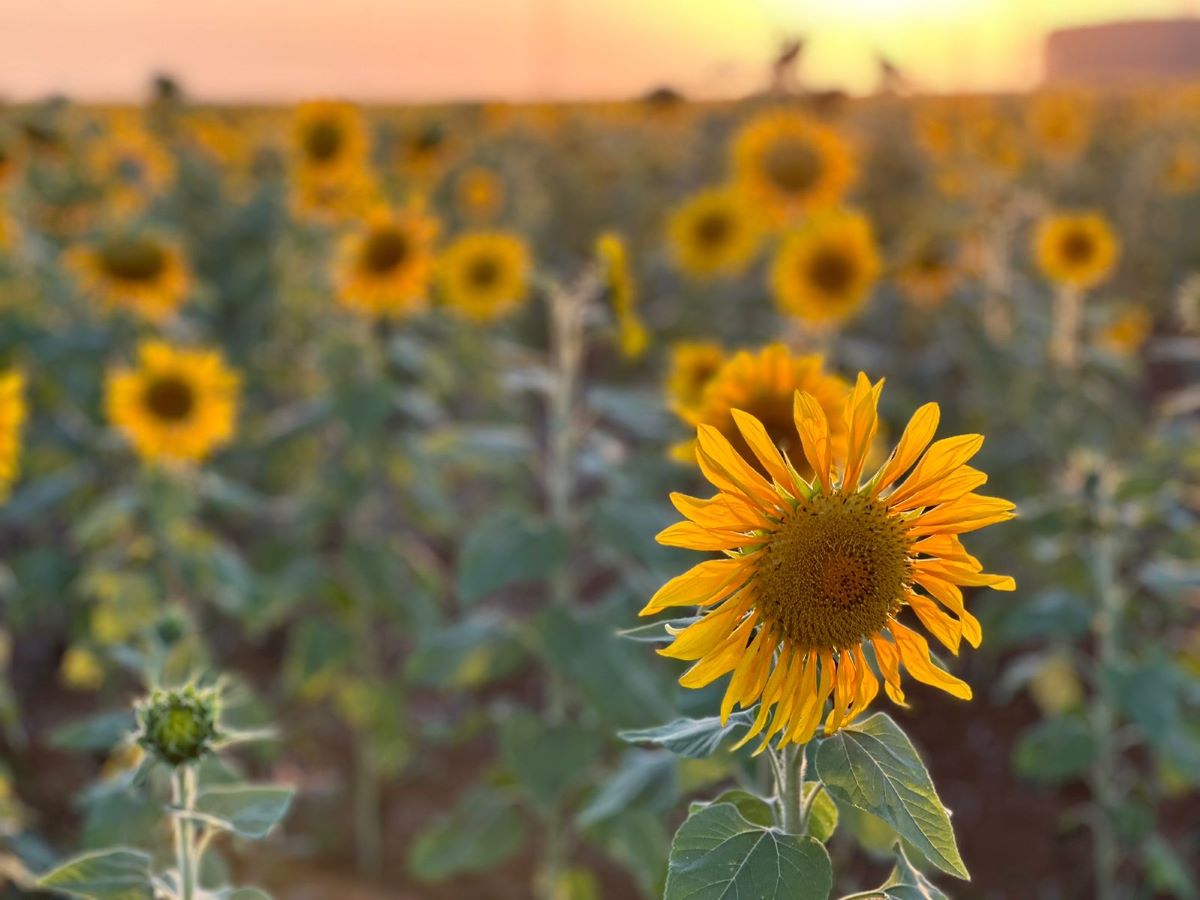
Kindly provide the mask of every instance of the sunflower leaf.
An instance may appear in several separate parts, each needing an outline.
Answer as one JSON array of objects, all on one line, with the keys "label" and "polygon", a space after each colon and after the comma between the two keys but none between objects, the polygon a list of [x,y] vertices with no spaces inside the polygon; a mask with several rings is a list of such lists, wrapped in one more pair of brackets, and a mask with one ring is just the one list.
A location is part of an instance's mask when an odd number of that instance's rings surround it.
[{"label": "sunflower leaf", "polygon": [[718,716],[699,719],[680,718],[666,724],[649,728],[619,731],[618,736],[627,743],[660,745],[680,756],[688,758],[702,758],[710,756],[739,731],[749,727],[753,720],[753,711],[747,710],[732,714],[724,726]]},{"label": "sunflower leaf", "polygon": [[861,723],[844,729],[821,743],[817,750],[816,763],[819,776],[834,798],[879,817],[915,846],[943,871],[963,879],[970,879],[956,844],[948,813],[938,797],[926,768],[909,740],[892,719],[883,713],[878,713]]},{"label": "sunflower leaf", "polygon": [[38,882],[38,887],[64,895],[92,900],[150,900],[154,895],[151,878],[151,857],[146,853],[128,848],[118,847],[75,857],[42,877]]},{"label": "sunflower leaf", "polygon": [[826,900],[832,888],[832,868],[826,849],[811,837],[790,834],[750,822],[731,803],[719,803],[701,808],[687,819],[676,834],[672,845],[664,900],[719,900],[723,898],[752,897],[758,900]]}]

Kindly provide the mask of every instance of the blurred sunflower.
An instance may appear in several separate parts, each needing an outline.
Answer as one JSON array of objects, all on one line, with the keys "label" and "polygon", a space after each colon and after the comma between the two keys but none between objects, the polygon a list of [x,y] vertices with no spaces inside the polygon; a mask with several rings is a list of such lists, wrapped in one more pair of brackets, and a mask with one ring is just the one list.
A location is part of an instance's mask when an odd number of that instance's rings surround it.
[{"label": "blurred sunflower", "polygon": [[1164,161],[1160,176],[1160,183],[1164,191],[1173,195],[1181,195],[1191,193],[1200,185],[1200,143],[1193,141],[1180,141],[1171,146]]},{"label": "blurred sunflower", "polygon": [[777,304],[781,311],[813,323],[835,323],[847,320],[860,310],[868,299],[879,274],[881,263],[870,221],[863,214],[852,211],[841,211],[816,218],[803,228],[789,235],[780,246],[770,272],[770,282]]},{"label": "blurred sunflower", "polygon": [[12,484],[16,481],[20,471],[21,440],[27,415],[27,409],[24,396],[25,384],[22,372],[11,370],[0,374],[0,501],[6,499]]},{"label": "blurred sunflower", "polygon": [[422,311],[427,307],[429,285],[434,267],[433,243],[438,229],[437,222],[415,207],[400,213],[378,207],[359,229],[343,238],[339,248],[335,277],[339,302],[348,309],[367,315],[401,317]]},{"label": "blurred sunflower", "polygon": [[95,245],[75,247],[67,252],[66,264],[74,273],[82,288],[96,298],[106,309],[128,311],[157,324],[172,316],[182,303],[191,286],[191,278],[182,254],[176,245],[156,235],[142,232],[121,232],[108,236]]},{"label": "blurred sunflower", "polygon": [[[810,741],[823,718],[827,735],[850,723],[872,703],[882,682],[891,701],[904,706],[901,663],[912,678],[966,700],[972,697],[970,686],[933,663],[926,638],[898,620],[906,608],[950,651],[957,654],[962,638],[977,647],[982,637],[978,621],[964,608],[962,586],[1015,590],[1013,578],[983,573],[981,564],[965,550],[958,535],[1014,517],[1013,503],[974,493],[987,476],[967,463],[984,442],[981,435],[962,435],[930,443],[940,418],[937,404],[926,404],[913,415],[893,453],[875,474],[863,481],[864,467],[878,427],[877,403],[882,387],[860,374],[842,409],[831,418],[816,397],[797,391],[794,403],[794,460],[781,450],[755,415],[733,412],[745,454],[714,427],[699,427],[697,455],[703,474],[719,491],[711,500],[672,494],[672,502],[685,518],[657,536],[663,545],[724,554],[723,558],[703,562],[661,587],[640,614],[650,615],[675,606],[702,606],[708,610],[698,621],[673,633],[674,642],[659,652],[673,658],[698,661],[679,680],[685,687],[700,688],[732,672],[721,706],[724,721],[736,706],[760,708],[742,744],[763,733],[761,750],[778,734],[780,745]],[[840,452],[831,437],[835,420],[850,435]],[[815,476],[806,480],[795,466],[803,459]]]},{"label": "blurred sunflower", "polygon": [[[755,352],[742,350],[729,357],[705,385],[698,401],[694,405],[675,409],[681,418],[692,427],[713,427],[741,452],[750,453],[733,415],[733,409],[747,411],[763,423],[774,443],[786,452],[797,450],[792,408],[794,395],[798,390],[814,396],[831,417],[834,446],[842,447],[846,434],[836,413],[841,409],[848,387],[843,379],[824,370],[824,361],[820,355],[793,355],[784,344],[771,344]],[[696,462],[695,442],[690,440],[673,447],[671,455],[683,462]]]},{"label": "blurred sunflower", "polygon": [[490,169],[482,166],[472,166],[461,173],[455,181],[455,199],[456,207],[461,215],[468,220],[478,223],[488,222],[495,218],[503,207],[505,198],[504,184],[500,176]]},{"label": "blurred sunflower", "polygon": [[367,215],[371,209],[381,202],[379,189],[370,169],[364,165],[337,177],[314,175],[303,170],[292,182],[291,205],[295,214],[303,218],[330,223],[341,223]]},{"label": "blurred sunflower", "polygon": [[715,188],[696,193],[673,212],[668,223],[668,233],[675,260],[682,271],[689,276],[700,278],[739,274],[752,262],[757,252],[761,237],[760,223],[752,208],[741,193],[731,188]]},{"label": "blurred sunflower", "polygon": [[139,210],[151,199],[169,185],[175,174],[175,164],[173,159],[157,140],[140,126],[124,117],[119,117],[113,120],[91,147],[88,156],[88,165],[93,178],[106,191],[110,201],[118,211],[127,213]]},{"label": "blurred sunflower", "polygon": [[1129,356],[1136,354],[1151,335],[1153,328],[1153,318],[1148,310],[1139,306],[1133,306],[1123,311],[1105,327],[1101,334],[1101,342],[1116,355]]},{"label": "blurred sunflower", "polygon": [[411,178],[419,180],[431,180],[439,175],[452,158],[454,147],[449,131],[440,122],[421,123],[401,136],[398,148],[398,161],[402,172]]},{"label": "blurred sunflower", "polygon": [[941,306],[961,280],[963,268],[953,246],[947,241],[928,237],[920,243],[915,251],[901,264],[896,276],[896,282],[902,294],[915,308],[928,310]]},{"label": "blurred sunflower", "polygon": [[1076,158],[1086,149],[1092,135],[1092,108],[1089,99],[1084,95],[1076,93],[1046,93],[1033,98],[1028,107],[1026,117],[1026,125],[1037,147],[1044,155],[1062,161],[1068,161]]},{"label": "blurred sunflower", "polygon": [[690,413],[697,410],[706,388],[725,362],[726,356],[724,348],[713,342],[678,341],[671,345],[669,368],[666,383],[666,390],[669,406],[679,415],[686,418]]},{"label": "blurred sunflower", "polygon": [[799,113],[774,111],[761,114],[743,126],[735,136],[732,149],[737,183],[776,222],[786,222],[812,209],[837,205],[854,180],[855,170],[849,145],[834,129]]},{"label": "blurred sunflower", "polygon": [[639,358],[648,347],[649,335],[636,310],[637,288],[631,270],[626,245],[618,234],[606,233],[597,238],[596,253],[601,265],[618,330],[618,342],[623,356],[627,358]]},{"label": "blurred sunflower", "polygon": [[108,375],[105,400],[108,419],[126,438],[144,460],[200,461],[233,437],[239,400],[240,379],[216,350],[176,348],[160,340],[147,340],[138,345],[138,366],[115,370]]},{"label": "blurred sunflower", "polygon": [[1108,222],[1102,215],[1092,212],[1051,214],[1041,221],[1035,231],[1034,248],[1038,265],[1044,276],[1054,283],[1078,289],[1094,287],[1107,279],[1115,267],[1119,253],[1119,243]]},{"label": "blurred sunflower", "polygon": [[519,235],[505,231],[480,231],[467,233],[457,238],[444,249],[438,261],[436,276],[443,300],[455,312],[472,321],[484,323],[500,319],[520,306],[527,294],[531,265],[528,248]]},{"label": "blurred sunflower", "polygon": [[368,135],[360,112],[354,105],[342,102],[316,101],[300,104],[295,110],[292,127],[293,155],[301,177],[309,181],[323,181],[340,180],[352,175],[365,164],[369,149]]}]

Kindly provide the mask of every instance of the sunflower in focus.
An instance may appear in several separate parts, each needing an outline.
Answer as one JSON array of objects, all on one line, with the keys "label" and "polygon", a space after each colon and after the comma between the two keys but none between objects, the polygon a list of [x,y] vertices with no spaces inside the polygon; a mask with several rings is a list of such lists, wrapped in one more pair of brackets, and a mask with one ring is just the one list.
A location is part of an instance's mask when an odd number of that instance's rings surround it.
[{"label": "sunflower in focus", "polygon": [[461,173],[455,181],[455,205],[463,217],[477,223],[491,221],[498,215],[504,204],[505,196],[504,184],[500,176],[490,169],[482,166],[472,166]]},{"label": "sunflower in focus", "polygon": [[905,299],[918,309],[933,309],[942,305],[961,280],[963,273],[963,267],[953,246],[943,240],[930,238],[921,242],[915,251],[901,265],[896,275],[896,283]]},{"label": "sunflower in focus", "polygon": [[1073,160],[1086,150],[1092,134],[1092,109],[1087,97],[1078,94],[1048,93],[1035,97],[1028,108],[1026,119],[1027,126],[1039,150],[1047,156],[1063,161]]},{"label": "sunflower in focus", "polygon": [[22,435],[27,415],[24,393],[25,384],[22,372],[11,370],[0,374],[0,502],[7,497],[12,484],[16,481],[20,471],[20,456]]},{"label": "sunflower in focus", "polygon": [[1043,219],[1037,227],[1034,240],[1034,250],[1039,268],[1048,279],[1057,284],[1078,289],[1094,287],[1107,279],[1115,267],[1119,253],[1118,241],[1107,220],[1102,215],[1092,212],[1053,214]]},{"label": "sunflower in focus", "polygon": [[429,284],[434,266],[433,244],[438,230],[437,222],[415,207],[401,213],[378,207],[359,229],[343,238],[339,250],[336,268],[337,298],[344,307],[366,315],[400,317],[420,312],[426,308]]},{"label": "sunflower in focus", "polygon": [[178,348],[159,340],[147,340],[138,345],[137,367],[119,369],[110,373],[107,380],[105,402],[108,419],[146,461],[199,462],[232,438],[239,401],[240,379],[216,350]]},{"label": "sunflower in focus", "polygon": [[732,151],[737,183],[777,222],[786,222],[814,209],[833,206],[840,201],[854,180],[855,170],[849,145],[834,129],[799,113],[776,111],[761,114],[742,127],[734,138]]},{"label": "sunflower in focus", "polygon": [[841,211],[816,218],[805,227],[789,235],[780,246],[770,272],[770,282],[779,310],[813,323],[838,323],[849,319],[864,306],[879,275],[881,263],[870,221],[863,214],[852,211]]},{"label": "sunflower in focus", "polygon": [[134,212],[144,207],[147,202],[169,185],[175,174],[174,160],[156,139],[138,125],[119,117],[93,145],[88,156],[89,168],[98,183],[108,192],[112,203],[122,212]]},{"label": "sunflower in focus", "polygon": [[500,319],[520,306],[527,295],[531,266],[530,254],[524,241],[515,233],[503,231],[476,231],[460,236],[444,249],[437,263],[436,276],[443,300],[453,311],[472,321],[484,323]]},{"label": "sunflower in focus", "polygon": [[191,278],[182,253],[176,245],[151,233],[122,232],[111,235],[93,245],[73,248],[67,252],[66,264],[74,273],[82,288],[96,298],[106,309],[127,311],[154,323],[161,323],[174,314],[183,302],[191,286]]},{"label": "sunflower in focus", "polygon": [[[742,744],[761,734],[761,750],[778,735],[780,745],[809,742],[823,721],[825,734],[835,733],[869,708],[882,684],[891,701],[904,706],[901,665],[912,678],[966,700],[972,697],[970,686],[932,662],[927,638],[900,619],[910,615],[955,655],[964,637],[974,648],[983,638],[978,620],[965,609],[962,586],[1015,590],[1013,578],[988,573],[962,545],[959,535],[1014,517],[1013,503],[975,493],[987,476],[967,463],[983,443],[982,435],[962,435],[931,442],[939,420],[939,406],[930,402],[915,412],[890,456],[874,474],[864,479],[864,469],[878,426],[877,406],[882,386],[861,374],[841,409],[831,418],[816,397],[799,391],[794,398],[793,453],[782,451],[759,419],[739,409],[733,412],[743,452],[716,428],[700,426],[696,453],[703,474],[718,490],[710,500],[672,494],[673,505],[686,518],[657,536],[663,545],[722,554],[665,583],[640,613],[647,616],[675,606],[703,606],[699,620],[677,631],[661,655],[696,662],[679,680],[687,688],[701,688],[732,672],[720,708],[725,721],[736,706],[759,708]],[[848,436],[840,452],[832,436],[837,421]],[[806,479],[797,467],[801,462],[814,476]]]},{"label": "sunflower in focus", "polygon": [[707,278],[740,274],[752,262],[758,250],[762,229],[753,209],[740,192],[731,188],[715,188],[699,192],[684,202],[671,216],[668,226],[668,233],[675,260],[683,273],[696,278]]},{"label": "sunflower in focus", "polygon": [[[691,407],[679,407],[675,410],[690,427],[713,427],[744,455],[750,453],[735,420],[733,409],[748,412],[761,422],[776,445],[786,452],[797,451],[792,409],[794,395],[798,390],[814,396],[828,413],[833,423],[831,434],[836,447],[843,447],[846,435],[836,414],[841,409],[848,387],[843,378],[825,371],[823,357],[814,354],[794,355],[784,344],[771,344],[757,351],[742,350],[729,357],[708,381],[697,401]],[[695,442],[690,440],[672,448],[672,456],[683,462],[696,462]]]},{"label": "sunflower in focus", "polygon": [[678,341],[671,346],[666,388],[669,405],[677,414],[686,419],[691,412],[698,410],[704,391],[723,365],[727,357],[724,348],[714,342]]},{"label": "sunflower in focus", "polygon": [[610,232],[601,235],[596,242],[596,254],[600,263],[617,326],[619,346],[624,357],[634,359],[643,355],[648,346],[649,335],[636,310],[637,296],[637,286],[632,273],[626,244],[619,235]]},{"label": "sunflower in focus", "polygon": [[348,102],[316,101],[300,104],[295,110],[292,127],[293,156],[301,177],[309,181],[334,181],[344,179],[365,164],[369,149],[369,143],[366,128],[359,110]]}]

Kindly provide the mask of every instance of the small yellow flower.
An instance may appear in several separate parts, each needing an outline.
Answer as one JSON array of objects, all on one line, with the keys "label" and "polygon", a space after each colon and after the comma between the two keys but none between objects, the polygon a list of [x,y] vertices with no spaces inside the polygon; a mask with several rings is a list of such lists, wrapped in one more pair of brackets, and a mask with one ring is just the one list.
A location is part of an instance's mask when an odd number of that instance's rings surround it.
[{"label": "small yellow flower", "polygon": [[370,170],[365,164],[335,177],[305,169],[300,170],[291,183],[291,207],[297,217],[325,223],[341,223],[363,217],[380,204],[380,190]]},{"label": "small yellow flower", "polygon": [[789,235],[780,247],[771,270],[770,279],[776,302],[781,311],[813,323],[840,323],[855,315],[866,303],[878,277],[881,263],[870,221],[859,212],[843,211],[818,217],[805,227]]},{"label": "small yellow flower", "polygon": [[428,301],[428,289],[434,266],[433,244],[438,230],[437,223],[416,206],[401,212],[378,207],[357,230],[343,238],[339,248],[335,277],[339,302],[347,308],[366,315],[400,317],[415,314],[425,309]]},{"label": "small yellow flower", "polygon": [[21,442],[27,415],[27,410],[24,395],[25,388],[24,377],[20,371],[0,372],[0,503],[6,498],[20,471]]},{"label": "small yellow flower", "polygon": [[461,173],[455,181],[455,200],[457,209],[464,218],[476,223],[484,223],[493,220],[499,213],[504,205],[505,197],[504,183],[500,176],[490,169],[482,166],[472,166]]},{"label": "small yellow flower", "polygon": [[1092,127],[1092,107],[1088,97],[1077,93],[1046,93],[1034,98],[1028,109],[1027,126],[1041,152],[1047,156],[1062,161],[1069,161],[1076,158],[1086,149],[1091,139]]},{"label": "small yellow flower", "polygon": [[1088,289],[1106,281],[1115,267],[1119,253],[1118,241],[1107,220],[1097,212],[1053,214],[1043,219],[1037,227],[1034,240],[1034,248],[1038,265],[1044,276],[1054,283],[1079,289]]},{"label": "small yellow flower", "polygon": [[[970,686],[932,662],[927,639],[900,619],[910,615],[954,654],[963,640],[977,647],[983,638],[978,620],[965,609],[962,587],[985,586],[1007,591],[1016,589],[1011,577],[984,573],[982,565],[963,548],[959,535],[1013,518],[1013,503],[974,493],[987,476],[967,463],[982,445],[982,435],[962,435],[931,442],[939,420],[938,404],[926,404],[914,414],[891,455],[873,476],[864,473],[879,425],[877,408],[882,385],[861,375],[833,418],[817,398],[800,391],[795,393],[790,452],[782,451],[762,421],[741,409],[733,412],[741,450],[714,426],[699,427],[696,455],[703,474],[718,490],[711,499],[672,495],[672,502],[685,519],[657,536],[663,545],[720,554],[665,583],[641,612],[646,616],[677,606],[704,608],[699,620],[677,631],[661,655],[696,662],[680,679],[682,686],[698,689],[731,674],[721,705],[722,721],[738,706],[759,708],[742,744],[761,734],[760,752],[778,735],[780,745],[809,742],[823,721],[826,735],[845,727],[870,706],[882,685],[893,703],[905,705],[900,666],[913,678],[965,700],[972,697]],[[840,450],[833,441],[832,426],[836,420],[848,435]],[[806,479],[796,467],[802,460],[813,474]]]},{"label": "small yellow flower", "polygon": [[479,231],[467,233],[457,238],[443,250],[437,265],[437,280],[443,300],[452,311],[474,322],[485,323],[498,320],[518,308],[527,296],[531,266],[530,254],[523,240],[515,233],[503,231]]},{"label": "small yellow flower", "polygon": [[173,243],[150,233],[121,232],[111,235],[94,245],[75,247],[66,252],[66,266],[72,271],[83,290],[93,295],[106,310],[129,312],[154,323],[160,323],[170,318],[182,304],[191,287],[191,277],[181,250]]},{"label": "small yellow flower", "polygon": [[733,160],[738,185],[778,223],[785,223],[813,210],[838,205],[854,180],[855,170],[849,145],[834,129],[800,113],[779,110],[760,114],[740,129],[733,141]]},{"label": "small yellow flower", "polygon": [[300,104],[295,110],[292,131],[293,158],[301,176],[309,181],[337,181],[352,175],[364,165],[369,149],[367,131],[361,115],[357,108],[347,102],[317,101]]},{"label": "small yellow flower", "polygon": [[104,670],[100,661],[92,651],[80,645],[76,645],[69,648],[63,657],[60,668],[60,679],[66,687],[81,691],[97,691],[104,683]]},{"label": "small yellow flower", "polygon": [[109,420],[126,438],[144,460],[198,462],[233,438],[241,381],[215,350],[177,348],[159,340],[147,340],[138,345],[138,367],[119,369],[109,374],[106,393],[106,409]]},{"label": "small yellow flower", "polygon": [[398,161],[402,172],[412,179],[426,181],[431,180],[439,175],[453,157],[455,147],[448,129],[440,122],[422,122],[409,129],[401,136],[398,147]]},{"label": "small yellow flower", "polygon": [[1200,184],[1200,142],[1190,140],[1176,142],[1169,149],[1161,171],[1160,181],[1163,191],[1173,195],[1182,195],[1192,193]]},{"label": "small yellow flower", "polygon": [[125,212],[137,211],[169,185],[175,174],[175,164],[173,159],[156,139],[136,123],[123,116],[115,119],[93,145],[88,155],[89,168],[96,181],[108,193],[110,201],[119,210]]},{"label": "small yellow flower", "polygon": [[1101,339],[1104,345],[1114,353],[1124,356],[1131,356],[1137,353],[1153,331],[1153,318],[1148,310],[1143,307],[1137,306],[1128,308],[1119,314],[1102,332]]},{"label": "small yellow flower", "polygon": [[636,310],[637,289],[630,267],[626,245],[618,235],[606,232],[597,239],[596,252],[603,269],[618,328],[618,339],[622,354],[627,358],[638,358],[644,353],[648,345],[649,335]]},{"label": "small yellow flower", "polygon": [[669,237],[675,260],[683,273],[696,278],[707,278],[740,274],[753,261],[761,240],[762,226],[753,208],[739,191],[727,187],[706,190],[692,196],[672,214],[668,226]]},{"label": "small yellow flower", "polygon": [[914,253],[902,263],[896,276],[896,282],[903,296],[916,308],[927,310],[936,308],[942,305],[961,280],[963,268],[953,247],[946,241],[930,238],[921,242]]},{"label": "small yellow flower", "polygon": [[666,392],[669,404],[678,415],[685,418],[698,409],[705,390],[726,360],[726,352],[719,344],[708,342],[678,341],[671,346],[669,371],[666,382]]}]

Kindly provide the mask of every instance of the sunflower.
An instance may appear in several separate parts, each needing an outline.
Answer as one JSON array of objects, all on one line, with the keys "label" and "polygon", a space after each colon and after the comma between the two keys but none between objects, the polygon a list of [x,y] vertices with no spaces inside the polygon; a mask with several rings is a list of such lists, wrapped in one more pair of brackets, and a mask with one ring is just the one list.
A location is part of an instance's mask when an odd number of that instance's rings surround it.
[{"label": "sunflower", "polygon": [[398,150],[400,168],[408,177],[419,180],[431,180],[441,172],[453,155],[454,147],[450,134],[444,125],[435,122],[421,124],[402,135]]},{"label": "sunflower", "polygon": [[685,274],[698,278],[740,274],[752,261],[760,244],[761,228],[756,215],[741,193],[731,188],[715,188],[699,192],[684,202],[672,215],[668,224],[669,238],[677,264]]},{"label": "sunflower", "polygon": [[[771,344],[755,352],[742,350],[730,356],[706,384],[698,401],[690,408],[677,408],[677,412],[688,425],[713,427],[745,455],[749,452],[735,421],[733,410],[742,410],[750,413],[763,423],[774,442],[786,451],[795,451],[795,436],[792,418],[793,397],[797,389],[815,396],[834,422],[833,437],[836,446],[841,447],[845,439],[845,432],[835,414],[841,407],[849,386],[843,379],[824,370],[824,361],[820,355],[793,355],[784,344]],[[683,462],[696,462],[694,441],[687,441],[673,448],[672,455]]]},{"label": "sunflower", "polygon": [[379,189],[370,169],[365,165],[335,177],[302,169],[293,180],[291,188],[291,204],[295,214],[303,218],[326,223],[341,223],[363,217],[381,203]]},{"label": "sunflower", "polygon": [[920,309],[932,309],[941,305],[958,284],[963,274],[963,268],[954,249],[948,242],[931,238],[924,240],[898,270],[896,277],[896,282],[903,296],[914,306]]},{"label": "sunflower", "polygon": [[1029,106],[1027,113],[1027,126],[1041,152],[1050,157],[1064,161],[1075,159],[1087,148],[1092,132],[1092,110],[1087,98],[1080,94],[1048,93],[1036,97]]},{"label": "sunflower", "polygon": [[138,125],[119,117],[100,139],[93,144],[88,155],[89,168],[98,183],[107,191],[111,201],[119,211],[132,212],[141,209],[152,198],[168,186],[175,173],[175,162],[157,140]]},{"label": "sunflower", "polygon": [[789,235],[780,246],[770,273],[770,280],[777,304],[781,311],[815,323],[836,323],[849,319],[866,303],[878,276],[881,264],[870,222],[862,213],[843,211],[816,218],[804,228]]},{"label": "sunflower", "polygon": [[240,377],[227,366],[219,352],[214,350],[177,348],[159,340],[148,340],[139,344],[137,368],[123,368],[110,373],[106,387],[106,409],[109,420],[130,442],[141,457],[148,461],[200,461],[233,437],[240,390]]},{"label": "sunflower", "polygon": [[710,342],[678,341],[671,346],[669,369],[666,382],[666,392],[670,406],[679,415],[685,418],[693,411],[698,409],[706,388],[723,365],[727,357],[724,348],[718,344]]},{"label": "sunflower", "polygon": [[20,472],[20,461],[21,439],[27,415],[27,410],[24,395],[24,376],[18,371],[0,372],[0,501],[4,500]]},{"label": "sunflower", "polygon": [[1119,244],[1107,220],[1097,212],[1053,214],[1043,219],[1036,229],[1034,247],[1039,268],[1048,279],[1058,284],[1078,289],[1085,289],[1096,286],[1108,278],[1115,266],[1119,252]]},{"label": "sunflower", "polygon": [[531,265],[529,252],[523,240],[516,233],[501,231],[476,231],[460,236],[444,249],[438,262],[436,275],[443,299],[451,309],[468,319],[481,323],[498,320],[520,306],[527,294]]},{"label": "sunflower", "polygon": [[622,354],[627,358],[638,358],[644,353],[648,345],[649,335],[636,310],[637,288],[631,270],[626,245],[618,234],[606,233],[597,238],[596,253],[602,267],[618,330],[618,341]]},{"label": "sunflower", "polygon": [[128,311],[152,322],[163,322],[176,312],[190,289],[191,278],[182,254],[175,244],[150,233],[121,232],[111,235],[94,245],[77,247],[68,251],[66,262],[85,291],[93,295],[107,309]]},{"label": "sunflower", "polygon": [[293,156],[301,175],[309,180],[332,181],[344,179],[365,164],[369,147],[367,132],[360,113],[351,103],[318,101],[300,104],[295,111],[292,130]]},{"label": "sunflower", "polygon": [[1153,332],[1153,318],[1148,310],[1139,306],[1134,306],[1123,311],[1107,325],[1101,334],[1102,343],[1115,354],[1129,356],[1137,353]]},{"label": "sunflower", "polygon": [[466,218],[477,223],[490,221],[497,216],[504,204],[505,196],[504,184],[500,176],[490,169],[482,166],[472,166],[461,173],[455,181],[455,199],[457,210]]},{"label": "sunflower", "polygon": [[837,205],[854,180],[855,170],[848,144],[834,129],[799,113],[775,111],[761,114],[742,127],[734,138],[733,157],[738,184],[778,222],[785,222],[813,209]]},{"label": "sunflower", "polygon": [[1162,189],[1169,194],[1180,195],[1191,193],[1200,185],[1200,143],[1193,141],[1180,141],[1170,148],[1163,163],[1159,178]]},{"label": "sunflower", "polygon": [[416,207],[401,213],[378,207],[357,231],[343,238],[339,250],[336,273],[337,295],[340,303],[347,308],[367,315],[400,317],[422,311],[427,306],[427,292],[434,265],[433,244],[438,224]]},{"label": "sunflower", "polygon": [[[1013,517],[1013,503],[974,493],[987,476],[967,463],[983,444],[981,435],[961,435],[930,443],[940,417],[937,404],[926,404],[913,415],[893,453],[875,474],[863,481],[865,462],[878,426],[877,405],[882,386],[860,375],[841,412],[832,420],[816,397],[797,391],[794,404],[795,461],[782,451],[757,418],[740,410],[733,413],[745,452],[739,452],[716,428],[700,426],[697,455],[703,474],[719,491],[711,500],[672,494],[672,502],[685,518],[657,536],[662,545],[724,553],[667,582],[641,612],[646,616],[674,606],[700,606],[707,610],[697,621],[677,631],[662,655],[697,662],[680,679],[684,686],[698,689],[732,672],[721,706],[723,720],[736,706],[760,706],[742,744],[762,733],[762,749],[778,734],[780,745],[810,741],[823,718],[827,735],[850,723],[872,703],[882,682],[891,701],[904,705],[901,663],[914,679],[970,700],[970,686],[933,663],[926,638],[900,620],[906,609],[946,648],[956,654],[964,637],[974,647],[982,641],[979,622],[964,608],[962,586],[1015,590],[1013,578],[983,573],[981,564],[965,550],[958,535]],[[834,419],[850,437],[840,453],[832,440]],[[815,475],[806,480],[794,465],[803,459]]]}]

